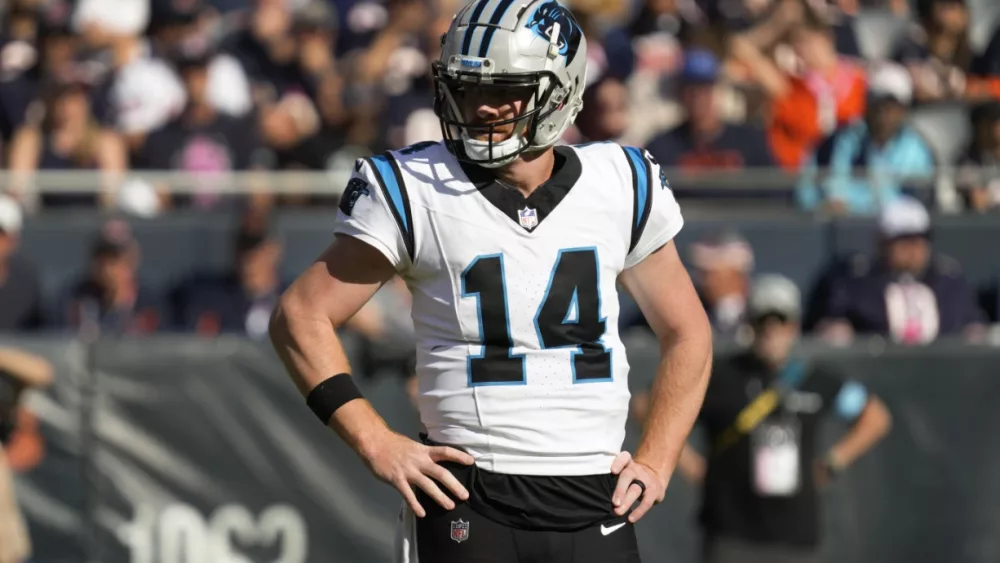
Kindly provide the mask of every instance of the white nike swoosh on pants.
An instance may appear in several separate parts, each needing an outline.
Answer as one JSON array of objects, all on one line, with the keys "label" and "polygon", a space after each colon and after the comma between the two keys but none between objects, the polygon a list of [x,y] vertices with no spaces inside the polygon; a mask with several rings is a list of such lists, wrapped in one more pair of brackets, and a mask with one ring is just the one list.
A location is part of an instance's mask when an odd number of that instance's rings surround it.
[{"label": "white nike swoosh on pants", "polygon": [[603,524],[601,526],[601,532],[603,536],[607,536],[621,528],[627,523],[623,522],[612,526],[607,526]]}]

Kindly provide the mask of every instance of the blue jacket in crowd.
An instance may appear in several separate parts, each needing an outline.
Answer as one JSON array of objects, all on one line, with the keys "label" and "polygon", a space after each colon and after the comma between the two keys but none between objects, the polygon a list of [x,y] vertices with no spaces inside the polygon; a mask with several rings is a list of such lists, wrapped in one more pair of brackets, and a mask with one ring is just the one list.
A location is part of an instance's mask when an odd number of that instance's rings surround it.
[{"label": "blue jacket in crowd", "polygon": [[[796,198],[803,209],[812,210],[826,200],[841,200],[851,214],[874,214],[883,203],[899,197],[906,177],[931,177],[935,165],[932,151],[922,136],[910,126],[904,126],[895,137],[883,147],[878,147],[871,140],[866,122],[860,121],[837,131],[823,142],[803,169]],[[854,176],[854,169],[865,169],[868,176]],[[821,178],[818,171],[828,168],[828,175]]]}]

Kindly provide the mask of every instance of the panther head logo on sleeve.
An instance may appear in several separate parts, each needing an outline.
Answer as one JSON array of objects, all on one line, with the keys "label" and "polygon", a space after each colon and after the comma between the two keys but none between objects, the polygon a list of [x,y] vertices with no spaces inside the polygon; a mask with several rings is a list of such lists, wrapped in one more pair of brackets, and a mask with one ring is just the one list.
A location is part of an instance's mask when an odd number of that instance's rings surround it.
[{"label": "panther head logo on sleeve", "polygon": [[357,201],[363,195],[370,195],[370,190],[367,182],[360,178],[352,178],[346,187],[341,197],[339,207],[344,214],[350,216]]}]

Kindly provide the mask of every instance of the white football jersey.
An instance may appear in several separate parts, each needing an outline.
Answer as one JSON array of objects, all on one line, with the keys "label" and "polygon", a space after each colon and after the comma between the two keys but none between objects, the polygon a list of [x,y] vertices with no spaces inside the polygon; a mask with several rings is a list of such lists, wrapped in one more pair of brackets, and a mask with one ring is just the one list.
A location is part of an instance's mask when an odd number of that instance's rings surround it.
[{"label": "white football jersey", "polygon": [[412,314],[417,340],[416,360],[421,418],[431,440],[468,450],[482,469],[508,474],[569,476],[607,473],[623,442],[629,401],[627,359],[618,331],[618,275],[670,241],[682,227],[682,215],[659,165],[643,150],[610,143],[556,147],[556,166],[551,179],[526,198],[493,179],[485,170],[461,164],[443,143],[422,143],[384,155],[359,160],[342,198],[335,232],[356,237],[381,251],[393,263],[413,294]]}]

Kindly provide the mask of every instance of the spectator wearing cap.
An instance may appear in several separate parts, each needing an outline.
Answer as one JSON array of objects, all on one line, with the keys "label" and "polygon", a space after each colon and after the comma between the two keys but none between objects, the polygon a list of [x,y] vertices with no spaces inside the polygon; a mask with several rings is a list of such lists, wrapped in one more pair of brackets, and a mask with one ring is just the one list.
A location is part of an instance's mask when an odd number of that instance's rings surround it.
[{"label": "spectator wearing cap", "polygon": [[[900,198],[905,181],[929,181],[935,165],[932,151],[922,136],[906,122],[912,95],[912,86],[909,75],[901,66],[887,63],[874,69],[869,79],[868,94],[869,101],[865,119],[837,131],[820,146],[802,172],[797,196],[801,207],[808,210],[823,209],[836,213],[874,214],[881,205]],[[858,168],[865,173],[861,177]]]},{"label": "spectator wearing cap", "polygon": [[977,305],[975,294],[966,283],[959,264],[953,258],[932,253],[930,217],[921,203],[909,197],[904,197],[884,206],[879,218],[879,254],[874,257],[858,255],[851,258],[839,276],[832,281],[818,327],[819,331],[833,341],[842,342],[857,334],[877,334],[905,344],[925,344],[942,335],[978,336],[981,330],[982,314]]},{"label": "spectator wearing cap", "polygon": [[690,256],[695,284],[715,332],[728,337],[737,336],[746,327],[747,313],[747,301],[750,291],[754,259],[753,249],[747,241],[737,233],[731,231],[716,234],[706,237],[691,245]]},{"label": "spectator wearing cap", "polygon": [[[753,343],[745,350],[716,360],[696,427],[705,437],[704,454],[689,445],[683,449],[678,465],[681,475],[702,489],[702,503],[699,520],[704,532],[703,562],[710,563],[744,563],[748,562],[789,563],[819,562],[821,494],[828,482],[842,472],[887,434],[892,419],[884,404],[860,382],[845,378],[832,368],[807,361],[795,352],[800,337],[801,297],[794,283],[783,276],[765,275],[756,279],[748,301],[748,319],[753,329]],[[852,424],[846,433],[829,450],[821,450],[820,431],[822,421],[835,416]]]},{"label": "spectator wearing cap", "polygon": [[971,142],[961,160],[957,182],[965,196],[967,207],[978,212],[1000,209],[1000,102],[989,102],[973,109],[970,118],[973,134]]},{"label": "spectator wearing cap", "polygon": [[90,48],[109,51],[112,64],[111,74],[97,89],[95,105],[97,116],[107,128],[118,131],[126,136],[130,150],[137,150],[147,133],[163,125],[173,118],[185,107],[184,89],[178,77],[166,62],[154,56],[151,45],[142,37],[150,19],[150,0],[80,0],[76,6],[73,23],[75,29]]},{"label": "spectator wearing cap", "polygon": [[[753,250],[748,241],[737,232],[728,230],[708,234],[690,245],[687,258],[691,268],[692,280],[708,316],[714,333],[718,336],[744,342],[747,335],[747,299],[750,291],[754,260]],[[649,329],[647,322],[632,300],[624,295],[621,301],[620,328],[622,332],[634,327]]]},{"label": "spectator wearing cap", "polygon": [[[736,35],[731,41],[734,57],[747,66],[770,100],[769,140],[776,159],[785,170],[797,171],[813,149],[838,127],[850,123],[862,115],[865,109],[865,72],[856,62],[837,54],[834,34],[829,22],[809,9],[803,13],[802,2],[782,2],[779,13],[778,26],[766,33],[749,32]],[[789,36],[794,64],[782,66],[765,54],[783,36]]]},{"label": "spectator wearing cap", "polygon": [[91,336],[105,332],[115,334],[150,334],[163,327],[160,298],[140,282],[137,272],[140,260],[140,247],[132,235],[130,226],[122,220],[110,220],[103,226],[92,247],[89,272],[74,285],[68,296],[64,320],[66,326]]},{"label": "spectator wearing cap", "polygon": [[747,168],[770,167],[774,164],[764,131],[752,125],[726,123],[720,113],[717,93],[720,71],[720,62],[711,51],[697,49],[686,52],[681,77],[681,99],[687,118],[679,127],[655,137],[647,145],[647,150],[667,169],[676,167],[686,172],[730,170],[742,170]]},{"label": "spectator wearing cap", "polygon": [[42,305],[39,280],[35,268],[23,258],[15,254],[19,245],[22,226],[22,212],[18,203],[8,196],[0,194],[0,332],[26,331],[41,328],[43,321]]},{"label": "spectator wearing cap", "polygon": [[[222,199],[213,187],[220,176],[239,171],[270,169],[275,165],[272,152],[264,146],[256,127],[256,118],[238,118],[220,112],[209,97],[209,66],[214,56],[214,47],[205,36],[194,36],[181,43],[175,53],[175,63],[180,71],[185,86],[187,102],[183,112],[176,118],[150,133],[136,159],[136,168],[154,170],[172,170],[192,174],[197,188],[192,201],[195,206],[202,209],[214,206]],[[177,197],[173,203],[185,202],[186,198]]]},{"label": "spectator wearing cap", "polygon": [[918,23],[912,26],[910,33],[902,37],[892,56],[893,60],[905,66],[911,75],[914,88],[914,100],[921,103],[953,99],[965,99],[967,86],[967,75],[972,69],[975,54],[969,40],[969,11],[964,0],[920,0],[916,2]]},{"label": "spectator wearing cap", "polygon": [[281,293],[284,289],[279,270],[282,252],[281,243],[268,227],[266,217],[256,212],[248,212],[237,231],[234,243],[234,266],[232,271],[224,275],[199,274],[176,288],[171,297],[177,328],[206,336],[215,336],[222,333],[246,335],[257,340],[266,336],[270,317]]}]

